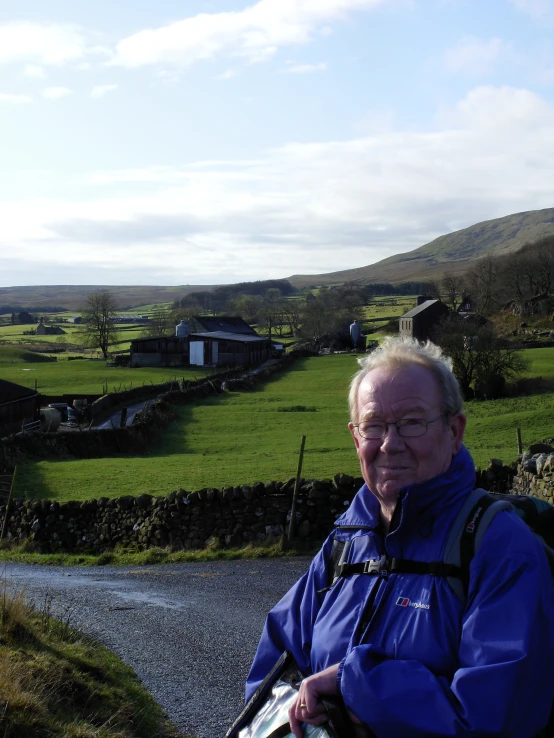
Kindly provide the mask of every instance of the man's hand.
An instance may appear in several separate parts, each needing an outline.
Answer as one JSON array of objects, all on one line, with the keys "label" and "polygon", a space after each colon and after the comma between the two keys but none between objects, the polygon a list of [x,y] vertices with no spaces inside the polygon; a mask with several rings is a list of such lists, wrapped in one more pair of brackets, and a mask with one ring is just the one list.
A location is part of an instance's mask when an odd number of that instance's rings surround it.
[{"label": "man's hand", "polygon": [[303,680],[296,700],[289,711],[289,721],[295,738],[302,738],[302,729],[301,724],[321,725],[327,721],[327,712],[321,701],[322,696],[337,694],[337,675],[339,664],[337,664]]}]

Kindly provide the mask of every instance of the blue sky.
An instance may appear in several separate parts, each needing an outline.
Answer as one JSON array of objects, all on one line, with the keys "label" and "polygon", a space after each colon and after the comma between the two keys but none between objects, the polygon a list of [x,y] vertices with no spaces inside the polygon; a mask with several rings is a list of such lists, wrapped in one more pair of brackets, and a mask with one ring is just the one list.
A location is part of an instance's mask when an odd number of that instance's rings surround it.
[{"label": "blue sky", "polygon": [[554,0],[158,0],[120,0],[116,3],[60,0],[21,0],[0,6],[0,286],[35,284],[212,284],[325,272],[368,265],[396,253],[410,251],[442,234],[509,213],[554,206]]}]

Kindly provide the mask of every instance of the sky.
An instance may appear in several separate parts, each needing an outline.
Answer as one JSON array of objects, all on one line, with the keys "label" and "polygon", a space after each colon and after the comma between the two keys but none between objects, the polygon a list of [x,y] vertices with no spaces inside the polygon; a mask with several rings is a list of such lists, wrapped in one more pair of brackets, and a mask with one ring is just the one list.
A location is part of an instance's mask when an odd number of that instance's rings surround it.
[{"label": "sky", "polygon": [[95,0],[22,0],[0,4],[0,286],[69,284],[138,285],[221,284],[357,268],[418,247],[443,234],[483,221],[517,212],[554,207],[554,0],[157,0]]}]

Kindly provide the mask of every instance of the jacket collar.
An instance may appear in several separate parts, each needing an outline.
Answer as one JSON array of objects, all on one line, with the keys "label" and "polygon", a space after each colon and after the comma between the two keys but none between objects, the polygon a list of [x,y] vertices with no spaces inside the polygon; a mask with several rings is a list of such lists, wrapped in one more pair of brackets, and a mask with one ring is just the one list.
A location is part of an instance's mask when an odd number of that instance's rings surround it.
[{"label": "jacket collar", "polygon": [[[435,513],[439,508],[444,511],[446,507],[457,506],[474,487],[476,478],[474,464],[468,450],[463,445],[460,451],[454,458],[448,470],[422,483],[410,485],[400,490],[397,506],[389,536],[400,529],[405,530],[413,523],[421,524],[422,518]],[[336,520],[335,525],[345,526],[378,528],[380,521],[380,508],[378,500],[365,483],[358,492],[348,510]]]}]

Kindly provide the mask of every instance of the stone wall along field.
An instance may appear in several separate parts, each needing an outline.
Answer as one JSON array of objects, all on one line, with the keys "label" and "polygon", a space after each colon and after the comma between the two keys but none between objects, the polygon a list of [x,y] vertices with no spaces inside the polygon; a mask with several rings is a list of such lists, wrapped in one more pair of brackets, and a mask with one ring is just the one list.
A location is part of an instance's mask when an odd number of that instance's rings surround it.
[{"label": "stone wall along field", "polygon": [[[189,493],[182,489],[160,498],[147,495],[62,503],[33,500],[15,500],[9,519],[7,537],[16,542],[33,541],[40,551],[103,552],[119,545],[146,548],[154,546],[168,547],[174,550],[199,549],[209,546],[239,547],[281,536],[287,529],[290,518],[294,483],[292,479],[287,482],[270,482],[219,489],[207,488]],[[347,508],[363,481],[338,473],[332,481],[303,480],[296,513],[296,534],[299,538],[322,541],[330,531],[336,518]],[[5,507],[0,507],[0,525],[5,513]]]},{"label": "stone wall along field", "polygon": [[512,492],[518,494],[529,494],[554,504],[554,448],[548,444],[537,444],[524,454],[517,468],[517,473],[513,481]]}]

